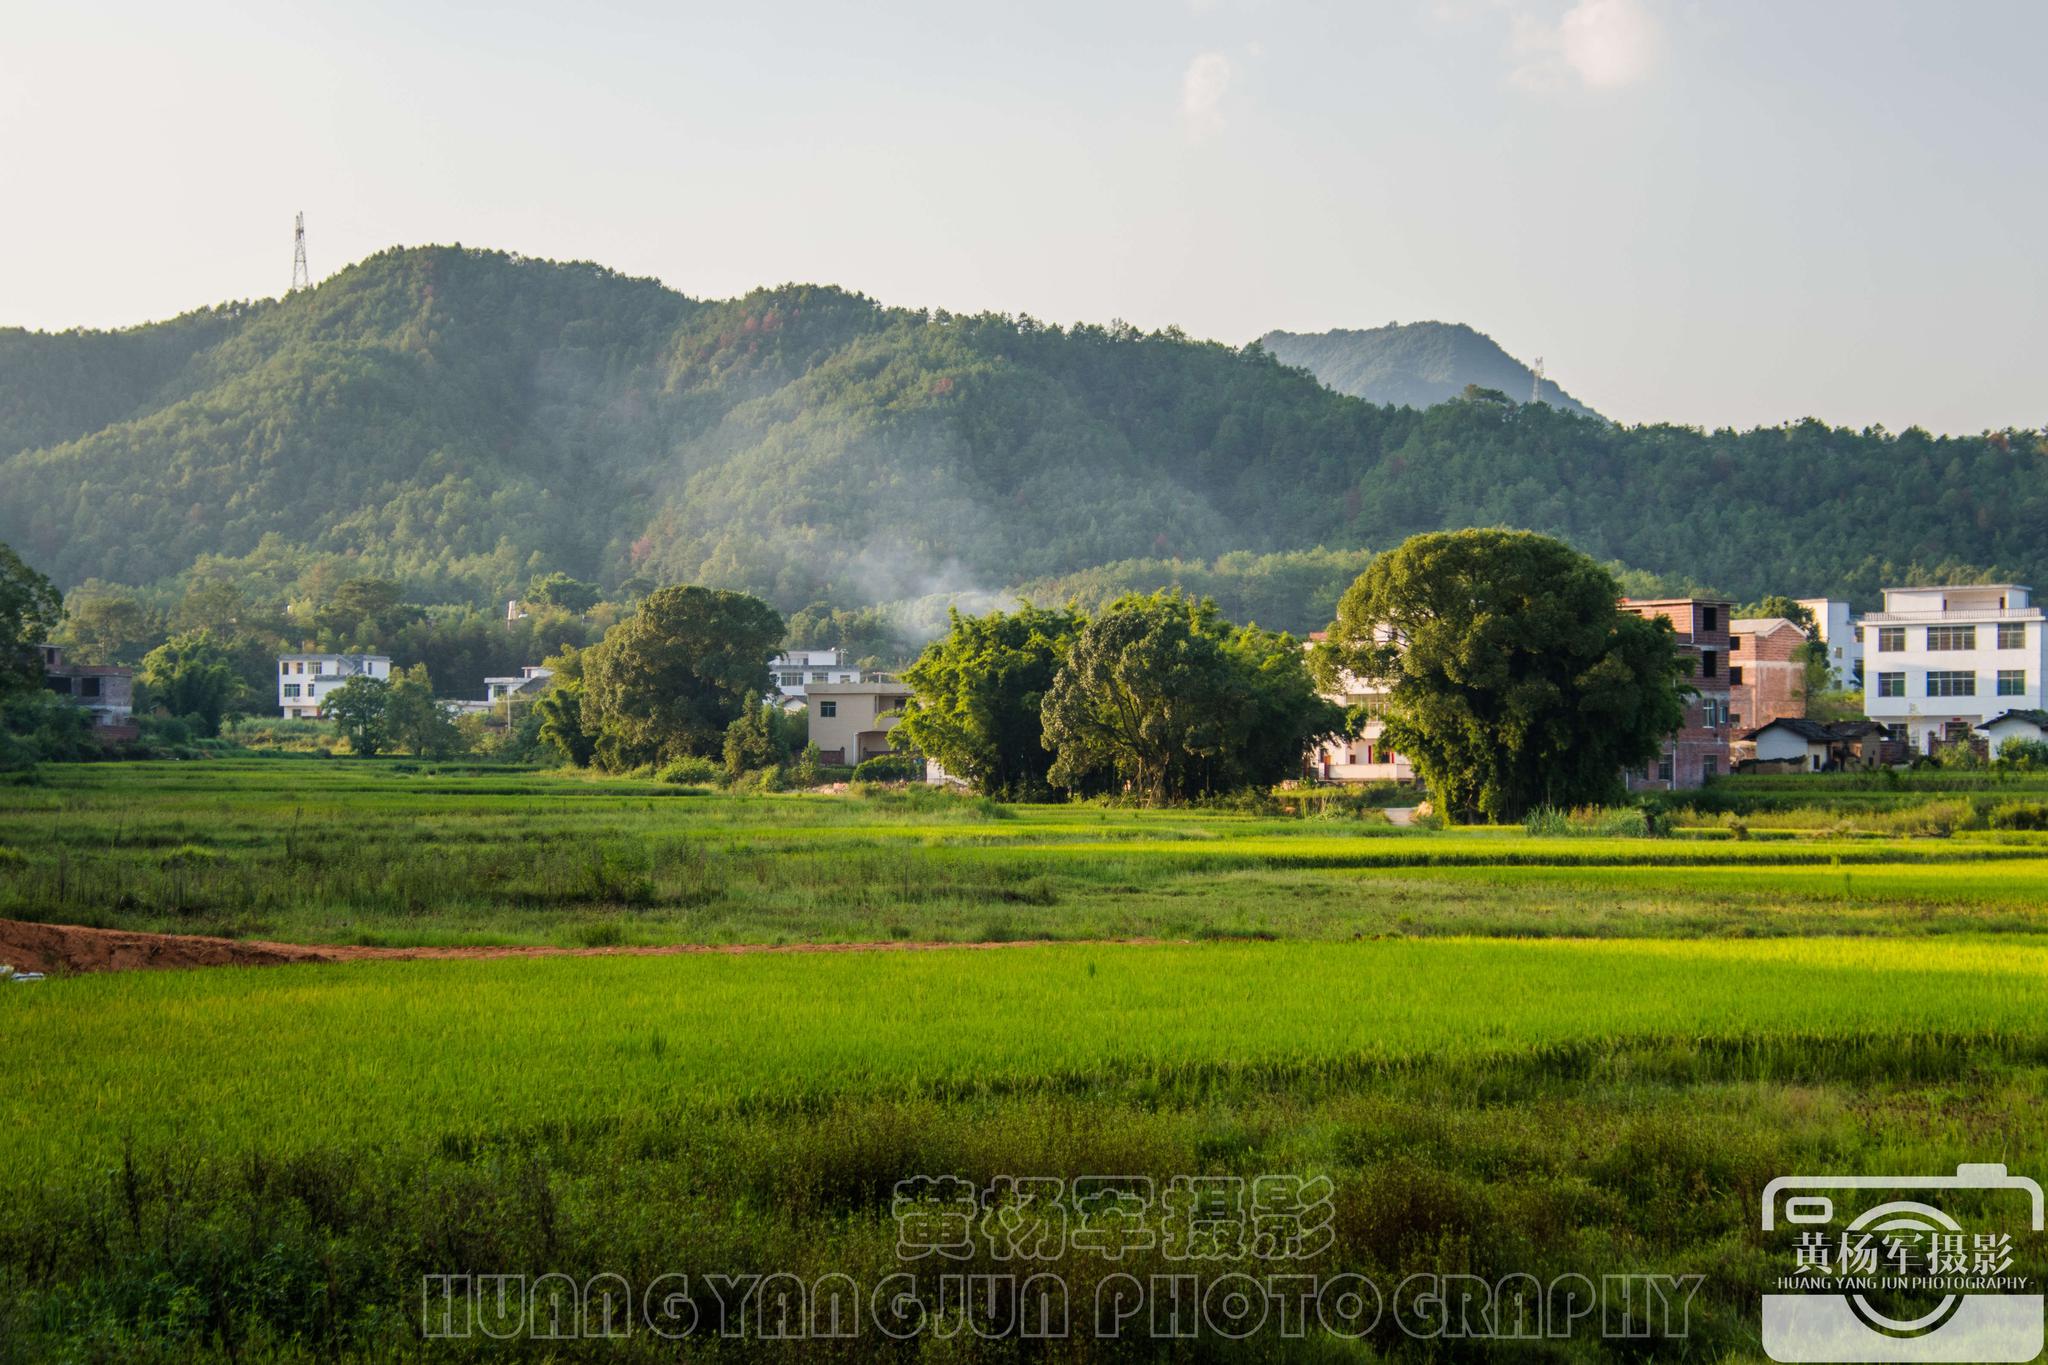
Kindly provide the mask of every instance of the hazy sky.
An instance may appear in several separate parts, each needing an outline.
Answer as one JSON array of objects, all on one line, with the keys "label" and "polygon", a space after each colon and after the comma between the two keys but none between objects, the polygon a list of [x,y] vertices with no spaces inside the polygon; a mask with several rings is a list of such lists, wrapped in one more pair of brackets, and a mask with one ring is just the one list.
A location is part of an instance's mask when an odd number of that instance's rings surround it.
[{"label": "hazy sky", "polygon": [[116,326],[285,288],[293,212],[304,209],[315,278],[386,245],[452,241],[599,262],[707,297],[790,280],[836,282],[892,303],[1027,312],[1052,321],[1123,319],[1241,343],[1261,333],[1437,318],[1472,323],[1612,417],[1741,426],[1801,417],[1958,431],[2048,423],[2048,3],[2035,0],[1362,0],[1350,4],[1166,0],[1008,3],[635,3],[65,4],[0,0],[0,326]]}]

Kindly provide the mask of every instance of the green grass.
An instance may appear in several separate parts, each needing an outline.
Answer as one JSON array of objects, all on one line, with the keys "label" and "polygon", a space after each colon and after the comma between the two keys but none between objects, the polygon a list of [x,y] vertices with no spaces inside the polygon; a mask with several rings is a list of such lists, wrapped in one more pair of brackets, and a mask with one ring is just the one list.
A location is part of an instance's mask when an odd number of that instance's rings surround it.
[{"label": "green grass", "polygon": [[[1766,837],[1531,838],[1519,830],[1418,831],[1360,818],[1288,818],[1076,806],[1008,807],[932,793],[878,799],[710,796],[655,783],[415,764],[272,759],[52,768],[43,787],[0,789],[0,916],[151,930],[367,944],[768,942],[1258,936],[1329,938],[1426,933],[1619,934],[1830,932],[1831,901],[1843,902],[1835,928],[1850,933],[1925,933],[1929,908],[1955,907],[1952,927],[1974,930],[2048,930],[2048,835],[1973,831],[1942,838],[1877,838],[1813,830]],[[1415,914],[1416,895],[1447,897],[1451,914]]]},{"label": "green grass", "polygon": [[[439,1272],[655,1276],[716,1274],[843,1272],[865,1286],[901,1269],[890,1202],[898,1180],[927,1175],[1328,1176],[1332,1244],[1295,1270],[1363,1273],[1389,1288],[1411,1273],[1705,1275],[1686,1355],[1756,1359],[1756,1297],[1780,1269],[1754,1231],[1762,1186],[1786,1172],[1927,1172],[1979,1160],[2048,1172],[2048,841],[1968,828],[1943,837],[1872,836],[1793,808],[1779,837],[1531,838],[1518,831],[1405,831],[1368,819],[993,805],[924,794],[878,800],[690,795],[649,783],[303,759],[54,768],[43,785],[0,789],[0,915],[400,944],[1163,937],[1149,946],[1070,942],[988,950],[424,961],[60,978],[0,992],[0,1360],[495,1359],[544,1351],[419,1341],[419,1276]],[[1457,1357],[1386,1325],[1368,1341],[1125,1343],[1124,1356],[1193,1359]],[[1035,1351],[969,1338],[852,1345],[839,1358],[1014,1360]],[[1115,1269],[1143,1277],[1186,1269],[1154,1250],[1117,1264],[1071,1249],[1054,1265],[1081,1302]],[[623,1342],[555,1344],[559,1359],[668,1360],[678,1350],[643,1332]],[[816,1357],[711,1337],[683,1343],[683,1358]],[[1607,1358],[1598,1338],[1551,1344],[1559,1359]],[[1119,1353],[1084,1336],[1054,1354],[1078,1360]],[[978,1252],[964,1273],[1007,1268]]]}]

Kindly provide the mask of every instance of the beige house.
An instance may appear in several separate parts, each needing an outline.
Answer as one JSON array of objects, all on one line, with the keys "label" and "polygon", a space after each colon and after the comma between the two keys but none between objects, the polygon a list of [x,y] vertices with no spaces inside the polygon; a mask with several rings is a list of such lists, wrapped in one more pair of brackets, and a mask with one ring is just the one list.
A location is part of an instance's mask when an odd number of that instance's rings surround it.
[{"label": "beige house", "polygon": [[809,683],[806,689],[809,706],[809,741],[818,747],[820,763],[854,765],[862,761],[895,751],[889,734],[899,721],[894,713],[915,691],[909,685],[894,681],[870,680],[854,682]]}]

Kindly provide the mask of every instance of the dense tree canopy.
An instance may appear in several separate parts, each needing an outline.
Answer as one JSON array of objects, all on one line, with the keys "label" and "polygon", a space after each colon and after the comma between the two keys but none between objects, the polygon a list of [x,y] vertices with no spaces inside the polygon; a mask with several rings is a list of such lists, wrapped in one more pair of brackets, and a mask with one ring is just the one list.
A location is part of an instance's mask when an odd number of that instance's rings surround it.
[{"label": "dense tree canopy", "polygon": [[[1870,597],[1885,579],[1995,572],[2028,582],[2048,573],[2045,433],[2015,430],[1961,437],[1832,428],[1814,420],[1745,432],[1615,424],[1493,397],[1415,409],[1378,406],[1333,392],[1265,353],[1117,326],[1049,326],[1026,317],[893,310],[836,289],[798,285],[707,303],[597,268],[446,248],[384,252],[302,293],[111,334],[0,332],[0,535],[68,587],[92,578],[154,589],[202,569],[248,585],[294,580],[328,563],[338,577],[399,582],[411,603],[498,605],[554,573],[630,598],[629,583],[695,582],[751,592],[792,611],[820,601],[841,610],[961,588],[995,589],[1135,560],[1212,563],[1219,555],[1386,546],[1413,532],[1469,525],[1516,524],[1560,535],[1597,557],[1751,596],[1773,591]],[[1236,618],[1294,625],[1261,595]]]},{"label": "dense tree canopy", "polygon": [[204,736],[217,735],[224,717],[243,708],[243,687],[228,651],[206,630],[177,635],[145,656],[138,678],[146,690],[146,704],[193,723]]},{"label": "dense tree canopy", "polygon": [[1619,795],[1623,770],[1647,762],[1684,719],[1684,670],[1670,625],[1619,610],[1619,585],[1601,566],[1557,540],[1527,532],[1473,530],[1419,535],[1377,559],[1346,594],[1315,663],[1328,681],[1340,669],[1390,686],[1384,737],[1412,762],[1441,806],[1461,819],[1517,820],[1534,807],[1598,803]]},{"label": "dense tree canopy", "polygon": [[947,634],[927,647],[903,677],[916,693],[904,706],[900,731],[913,747],[986,795],[1024,800],[1048,794],[1052,756],[1043,742],[1042,704],[1085,621],[1072,610],[1042,610],[1025,603],[1017,610],[970,617],[953,611]]},{"label": "dense tree canopy", "polygon": [[663,588],[646,597],[635,614],[618,625],[582,656],[582,729],[595,734],[594,756],[607,768],[618,769],[683,756],[722,757],[726,729],[761,700],[773,685],[766,663],[785,635],[783,619],[767,604],[743,594],[694,586]]},{"label": "dense tree canopy", "polygon": [[1224,622],[1212,603],[1164,592],[1118,599],[1087,623],[1073,642],[1042,706],[1044,744],[1056,754],[1048,778],[1068,790],[1127,789],[1149,802],[1172,802],[1263,786],[1299,775],[1309,743],[1342,727],[1343,713],[1316,694],[1300,648],[1291,637]]},{"label": "dense tree canopy", "polygon": [[41,689],[43,677],[41,659],[34,646],[49,639],[63,615],[63,601],[49,579],[29,566],[8,546],[0,543],[0,694]]}]

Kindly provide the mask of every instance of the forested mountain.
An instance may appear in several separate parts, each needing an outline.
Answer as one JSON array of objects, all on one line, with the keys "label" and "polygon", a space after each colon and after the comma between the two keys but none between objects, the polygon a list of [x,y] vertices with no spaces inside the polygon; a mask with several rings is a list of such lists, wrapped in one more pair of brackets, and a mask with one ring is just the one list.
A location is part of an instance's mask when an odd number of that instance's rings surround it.
[{"label": "forested mountain", "polygon": [[[616,587],[687,581],[758,591],[786,610],[824,600],[842,606],[1033,581],[1109,582],[1236,553],[1383,548],[1416,530],[1494,523],[1562,533],[1596,556],[1752,597],[1775,590],[1869,594],[1885,579],[1958,566],[2039,581],[2048,565],[2041,433],[1954,438],[1831,429],[1815,421],[1739,434],[1660,426],[1625,429],[1552,407],[1470,398],[1419,411],[1343,397],[1258,347],[1237,350],[1168,333],[891,309],[836,289],[794,285],[710,303],[604,270],[450,247],[388,251],[287,299],[212,309],[120,333],[0,334],[0,537],[66,586],[88,579],[161,586],[203,563],[209,577],[241,577],[275,598],[306,574],[395,575],[412,600],[489,602],[554,569]],[[1246,588],[1264,603],[1285,576]]]},{"label": "forested mountain", "polygon": [[[1533,372],[1487,336],[1466,325],[1429,321],[1363,330],[1337,330],[1309,335],[1275,331],[1261,338],[1261,344],[1285,364],[1306,368],[1332,390],[1378,403],[1424,408],[1459,397],[1469,385],[1497,391],[1516,401],[1532,396]],[[1589,416],[1599,415],[1546,378],[1541,385],[1541,400],[1559,409]]]}]

